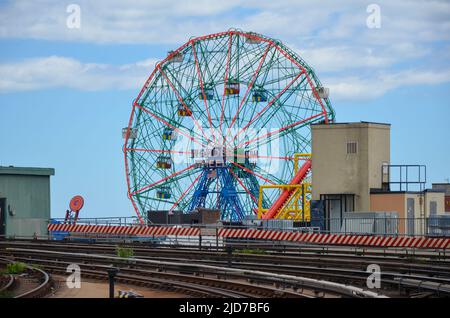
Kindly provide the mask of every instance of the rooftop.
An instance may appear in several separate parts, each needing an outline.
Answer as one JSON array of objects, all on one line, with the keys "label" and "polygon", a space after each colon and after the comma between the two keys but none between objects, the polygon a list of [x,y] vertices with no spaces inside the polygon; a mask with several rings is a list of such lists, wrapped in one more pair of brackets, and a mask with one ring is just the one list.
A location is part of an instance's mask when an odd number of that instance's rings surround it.
[{"label": "rooftop", "polygon": [[377,127],[389,128],[392,124],[384,123],[361,121],[362,122],[337,122],[325,124],[324,122],[312,124],[311,126],[320,127],[320,128],[324,127],[328,127],[345,126],[349,127],[348,126],[357,128],[362,127]]},{"label": "rooftop", "polygon": [[418,194],[426,192],[439,193],[445,193],[445,190],[441,189],[426,189],[422,192],[420,191],[408,190],[410,191],[402,190],[403,191],[395,190],[392,191],[388,190],[384,190],[375,188],[371,188],[370,190],[370,194]]},{"label": "rooftop", "polygon": [[446,195],[450,195],[450,183],[432,183],[432,188],[434,189],[438,189],[446,192]]},{"label": "rooftop", "polygon": [[0,166],[0,175],[29,175],[44,176],[48,176],[56,174],[54,168],[47,168],[29,167],[25,167],[5,166]]}]

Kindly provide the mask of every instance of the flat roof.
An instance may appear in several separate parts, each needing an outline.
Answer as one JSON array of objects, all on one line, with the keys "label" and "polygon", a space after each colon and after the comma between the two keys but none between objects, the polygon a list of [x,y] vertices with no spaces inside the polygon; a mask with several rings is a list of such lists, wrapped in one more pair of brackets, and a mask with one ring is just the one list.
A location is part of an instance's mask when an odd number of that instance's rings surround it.
[{"label": "flat roof", "polygon": [[447,196],[450,195],[450,183],[432,183],[432,187],[433,189],[437,189],[445,191]]},{"label": "flat roof", "polygon": [[314,123],[310,125],[313,126],[325,126],[342,125],[358,125],[362,124],[371,125],[379,125],[390,126],[392,125],[388,123],[372,122],[365,121],[361,121],[359,122],[335,122],[326,124],[322,122],[323,123]]},{"label": "flat roof", "polygon": [[406,191],[407,190],[398,191],[400,190],[390,191],[378,189],[370,189],[370,194],[419,194],[425,192],[441,193],[445,193],[445,190],[441,189],[425,189],[423,192],[419,191],[412,191],[414,190]]},{"label": "flat roof", "polygon": [[55,169],[53,168],[48,168],[30,167],[26,167],[4,166],[0,166],[0,175],[30,175],[47,176],[54,175],[55,173]]}]

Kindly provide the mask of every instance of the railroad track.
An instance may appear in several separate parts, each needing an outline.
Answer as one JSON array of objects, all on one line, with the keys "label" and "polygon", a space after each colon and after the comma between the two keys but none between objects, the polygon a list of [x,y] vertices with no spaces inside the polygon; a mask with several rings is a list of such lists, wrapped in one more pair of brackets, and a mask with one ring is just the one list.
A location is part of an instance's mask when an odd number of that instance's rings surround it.
[{"label": "railroad track", "polygon": [[[281,292],[277,289],[265,286],[256,286],[239,282],[233,282],[216,279],[201,277],[196,277],[194,282],[192,276],[177,274],[166,274],[155,275],[144,270],[121,268],[115,279],[118,282],[138,286],[143,286],[155,289],[179,292],[197,297],[219,297],[232,298],[279,297],[302,298],[307,298],[308,296],[295,292],[287,291]],[[106,270],[110,267],[102,265],[81,265],[82,276],[88,278],[99,280],[108,280]],[[55,274],[66,274],[65,268],[70,263],[64,262],[56,262],[41,260],[33,260],[45,265],[46,269]]]},{"label": "railroad track", "polygon": [[[348,246],[344,247],[328,245],[292,244],[271,244],[255,242],[251,243],[235,243],[229,244],[235,251],[252,249],[257,250],[264,250],[266,255],[300,256],[335,255],[341,258],[354,258],[354,255],[363,256],[367,259],[402,259],[406,261],[410,260],[425,259],[429,261],[448,261],[450,264],[450,254],[445,250],[426,250],[414,248],[394,248],[362,247]],[[204,245],[200,251],[198,245],[193,245],[189,246],[185,245],[177,246],[159,245],[147,244],[142,242],[126,243],[119,242],[115,244],[101,243],[84,243],[69,241],[62,242],[58,241],[14,240],[16,241],[0,240],[0,248],[11,246],[33,246],[50,247],[53,249],[60,247],[64,249],[70,247],[74,249],[89,247],[98,253],[114,249],[118,244],[122,246],[131,247],[138,252],[146,252],[150,251],[159,252],[170,251],[173,253],[185,253],[193,251],[196,255],[201,254],[206,255],[219,252],[226,253],[226,247],[205,247]]]},{"label": "railroad track", "polygon": [[112,266],[120,268],[122,273],[149,280],[162,279],[169,285],[176,285],[181,288],[180,282],[204,286],[212,287],[216,289],[238,291],[240,296],[247,297],[328,297],[380,297],[380,295],[352,286],[303,277],[246,269],[221,267],[202,264],[179,262],[181,261],[172,262],[135,258],[127,260],[119,257],[84,253],[71,253],[31,249],[9,248],[8,250],[15,259],[38,264],[49,270],[65,270],[68,264],[77,263],[83,268],[82,272],[89,274],[93,269],[98,275],[98,268],[103,268],[104,273]]},{"label": "railroad track", "polygon": [[[38,268],[33,267],[25,264],[27,277],[16,276],[11,274],[7,274],[2,276],[6,283],[0,288],[0,292],[3,294],[8,293],[6,294],[10,295],[15,298],[37,298],[45,296],[48,292],[51,286],[51,281],[50,277],[48,273]],[[0,263],[5,265],[9,263],[13,263],[13,261],[8,259],[0,258]]]},{"label": "railroad track", "polygon": [[[195,250],[191,248],[186,249],[134,247],[135,256],[145,259],[155,259],[163,261],[179,261],[218,266],[233,266],[237,268],[259,270],[296,276],[300,275],[317,279],[324,279],[337,282],[350,282],[356,286],[365,287],[368,274],[365,270],[369,264],[378,264],[381,268],[383,273],[381,280],[385,294],[398,295],[400,291],[409,294],[421,289],[440,296],[450,294],[449,288],[450,282],[450,262],[445,258],[437,259],[434,254],[414,252],[414,258],[412,251],[394,251],[390,253],[375,251],[365,250],[363,256],[360,250],[355,249],[356,254],[350,255],[348,250],[340,248],[334,249],[315,248],[310,246],[298,248],[294,251],[280,253],[269,250],[262,255],[239,253],[243,249],[238,249],[231,256],[223,251],[211,251]],[[27,241],[26,246],[36,248],[46,248],[57,251],[67,251],[114,255],[116,246],[104,244],[90,244],[45,242],[35,242],[31,244]],[[19,246],[24,246],[24,242],[16,242],[9,244],[5,242],[0,242],[0,248]]]}]

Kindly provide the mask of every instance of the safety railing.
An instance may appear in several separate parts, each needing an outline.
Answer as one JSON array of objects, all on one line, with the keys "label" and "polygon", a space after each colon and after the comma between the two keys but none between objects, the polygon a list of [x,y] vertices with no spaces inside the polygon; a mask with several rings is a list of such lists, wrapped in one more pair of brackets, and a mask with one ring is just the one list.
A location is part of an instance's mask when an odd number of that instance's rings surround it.
[{"label": "safety railing", "polygon": [[[137,227],[144,226],[185,228],[216,229],[228,228],[239,229],[247,229],[270,230],[301,232],[309,232],[335,234],[351,234],[372,235],[395,236],[419,236],[450,237],[450,215],[443,214],[427,218],[412,218],[378,217],[324,218],[317,219],[313,218],[307,222],[303,222],[291,220],[260,220],[256,219],[248,221],[238,222],[218,222],[214,224],[155,224],[141,225],[135,217],[99,218],[82,218],[77,221],[77,225],[96,225],[119,226],[133,226]],[[64,219],[52,219],[51,223],[57,223],[64,224]]]},{"label": "safety railing", "polygon": [[398,218],[388,217],[384,218],[378,217],[356,218],[331,218],[311,219],[311,223],[319,227],[321,233],[340,234],[358,234],[373,235],[396,236],[441,236],[446,237],[450,236],[450,215],[438,215],[427,218]]}]

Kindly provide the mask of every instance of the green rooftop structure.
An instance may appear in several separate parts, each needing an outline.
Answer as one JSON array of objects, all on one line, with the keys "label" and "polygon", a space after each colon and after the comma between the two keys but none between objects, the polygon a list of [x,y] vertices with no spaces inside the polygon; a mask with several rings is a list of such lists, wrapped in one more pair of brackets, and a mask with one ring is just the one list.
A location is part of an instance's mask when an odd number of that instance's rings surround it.
[{"label": "green rooftop structure", "polygon": [[53,168],[39,168],[6,166],[0,166],[0,237],[4,236],[8,237],[19,236],[47,236],[47,228],[50,218],[50,178],[55,172]]}]

